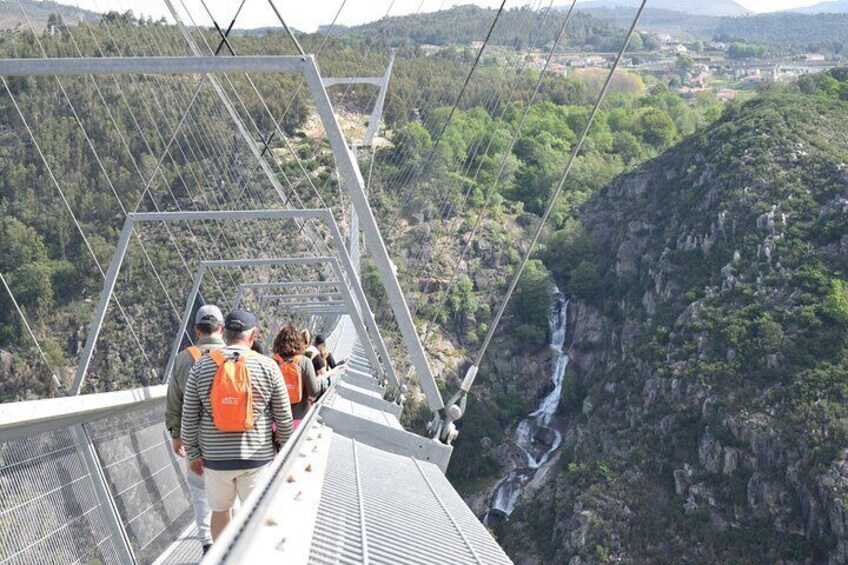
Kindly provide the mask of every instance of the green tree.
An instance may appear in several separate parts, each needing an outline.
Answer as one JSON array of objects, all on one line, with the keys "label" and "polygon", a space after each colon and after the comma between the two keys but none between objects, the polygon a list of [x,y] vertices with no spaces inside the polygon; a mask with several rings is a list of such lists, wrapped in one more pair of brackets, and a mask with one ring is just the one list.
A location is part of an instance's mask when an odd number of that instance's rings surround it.
[{"label": "green tree", "polygon": [[840,279],[832,281],[830,289],[825,300],[825,312],[832,318],[839,323],[844,325],[848,325],[848,286]]},{"label": "green tree", "polygon": [[648,108],[641,113],[637,121],[637,134],[640,135],[645,142],[658,147],[663,148],[671,144],[677,136],[677,128],[674,122],[667,113],[657,108]]},{"label": "green tree", "polygon": [[567,288],[569,295],[581,300],[591,301],[599,297],[602,291],[602,281],[596,264],[587,260],[583,260],[570,272],[569,279]]},{"label": "green tree", "polygon": [[520,328],[524,339],[536,345],[544,345],[547,335],[551,310],[554,294],[554,284],[550,273],[540,260],[530,260],[527,265],[519,281],[512,299],[513,310],[524,328]]}]

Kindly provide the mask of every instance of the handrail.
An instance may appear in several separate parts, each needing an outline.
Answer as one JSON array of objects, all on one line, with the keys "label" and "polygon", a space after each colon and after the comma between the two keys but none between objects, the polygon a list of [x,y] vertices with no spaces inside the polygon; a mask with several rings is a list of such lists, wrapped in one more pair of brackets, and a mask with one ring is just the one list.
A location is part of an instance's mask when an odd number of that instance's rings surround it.
[{"label": "handrail", "polygon": [[153,404],[164,401],[168,385],[157,385],[150,387],[142,387],[128,390],[8,403],[4,403],[0,415],[0,442],[23,435],[32,435],[52,429],[71,425],[91,420],[124,410],[135,409],[146,404]]},{"label": "handrail", "polygon": [[[200,563],[206,564],[223,562],[226,558],[234,558],[233,552],[239,549],[237,545],[241,534],[256,515],[264,513],[273,500],[269,493],[286,475],[296,460],[292,456],[309,430],[316,421],[320,410],[326,400],[331,396],[341,379],[331,379],[331,385],[316,403],[312,405],[297,429],[275,457],[268,472],[241,507],[239,511],[225,530],[221,538],[214,543],[210,551]],[[327,373],[327,377],[340,375],[346,370],[347,364],[339,366]]]}]

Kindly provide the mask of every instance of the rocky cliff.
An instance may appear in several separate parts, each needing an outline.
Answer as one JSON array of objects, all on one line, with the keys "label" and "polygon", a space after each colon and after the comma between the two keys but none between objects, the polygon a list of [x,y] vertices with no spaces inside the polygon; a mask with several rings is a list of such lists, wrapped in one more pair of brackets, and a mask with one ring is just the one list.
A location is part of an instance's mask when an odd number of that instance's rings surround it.
[{"label": "rocky cliff", "polygon": [[583,207],[580,216],[587,260],[600,276],[599,290],[571,303],[568,340],[572,358],[560,408],[564,443],[557,467],[496,532],[518,563],[681,562],[848,563],[848,329],[848,143],[848,104],[830,97],[769,95],[728,113],[717,124],[606,187]]}]

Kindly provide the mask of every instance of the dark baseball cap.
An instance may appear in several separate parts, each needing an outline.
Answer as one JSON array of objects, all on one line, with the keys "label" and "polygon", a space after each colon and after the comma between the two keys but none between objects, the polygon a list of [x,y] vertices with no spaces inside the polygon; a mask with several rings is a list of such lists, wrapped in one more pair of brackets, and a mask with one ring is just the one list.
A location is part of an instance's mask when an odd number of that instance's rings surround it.
[{"label": "dark baseball cap", "polygon": [[227,330],[238,332],[243,332],[255,328],[256,324],[256,318],[254,314],[245,310],[234,310],[228,314],[225,320],[224,325]]}]

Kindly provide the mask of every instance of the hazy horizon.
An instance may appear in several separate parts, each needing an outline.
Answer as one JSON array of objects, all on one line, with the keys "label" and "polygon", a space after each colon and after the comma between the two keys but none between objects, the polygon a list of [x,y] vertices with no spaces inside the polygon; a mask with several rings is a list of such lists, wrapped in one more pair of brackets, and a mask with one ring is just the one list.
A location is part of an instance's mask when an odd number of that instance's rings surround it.
[{"label": "hazy horizon", "polygon": [[[421,12],[433,12],[457,6],[471,4],[491,8],[498,7],[501,0],[386,0],[382,2],[348,0],[339,14],[338,25],[353,26],[376,21],[386,16],[398,16]],[[290,5],[276,0],[276,4],[289,26],[305,32],[314,32],[321,26],[330,25],[339,9],[341,0],[315,0],[309,3]],[[72,2],[59,2],[98,12],[132,9],[134,13],[155,17],[165,16],[170,19],[163,2],[158,8],[146,0],[124,0],[120,2],[109,0],[79,0]],[[248,0],[236,23],[236,29],[249,29],[265,27],[275,27],[279,25],[275,14],[266,0]],[[821,0],[735,0],[750,11],[761,13],[803,7],[817,4]],[[224,2],[207,3],[214,17],[222,26],[230,23],[238,5],[236,0]],[[185,5],[189,7],[197,25],[212,25],[200,0],[185,0]],[[527,0],[506,3],[507,8],[517,8],[528,4]],[[582,0],[578,4],[588,4],[592,0]],[[563,0],[557,5],[567,5],[567,0]],[[188,18],[184,18],[187,23],[192,23]]]}]

